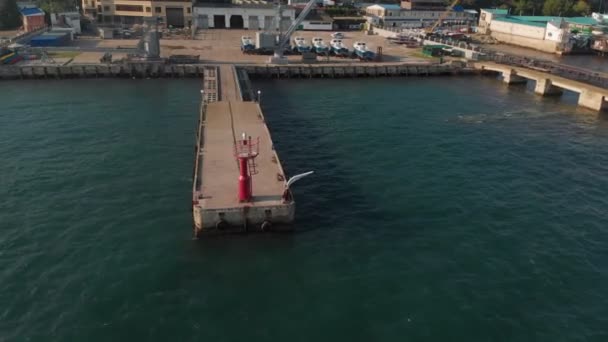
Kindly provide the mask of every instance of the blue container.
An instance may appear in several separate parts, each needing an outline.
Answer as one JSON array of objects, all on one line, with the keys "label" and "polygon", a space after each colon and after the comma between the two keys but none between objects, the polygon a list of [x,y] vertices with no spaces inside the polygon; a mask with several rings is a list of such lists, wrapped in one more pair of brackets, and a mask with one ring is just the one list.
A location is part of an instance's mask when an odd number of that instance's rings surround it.
[{"label": "blue container", "polygon": [[46,33],[35,37],[31,39],[30,44],[31,46],[36,47],[59,46],[67,45],[68,41],[69,41],[69,37],[68,33]]}]

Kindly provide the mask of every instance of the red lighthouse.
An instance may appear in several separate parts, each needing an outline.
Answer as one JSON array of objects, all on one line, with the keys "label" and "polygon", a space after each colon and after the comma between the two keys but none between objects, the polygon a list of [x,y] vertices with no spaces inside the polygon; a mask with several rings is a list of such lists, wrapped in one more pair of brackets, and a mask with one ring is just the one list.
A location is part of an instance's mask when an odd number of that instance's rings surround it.
[{"label": "red lighthouse", "polygon": [[247,202],[251,201],[252,195],[252,175],[257,174],[255,159],[259,153],[259,137],[254,143],[251,137],[249,137],[243,132],[241,140],[238,140],[235,145],[235,155],[238,161],[239,167],[239,173],[238,196],[240,202]]}]

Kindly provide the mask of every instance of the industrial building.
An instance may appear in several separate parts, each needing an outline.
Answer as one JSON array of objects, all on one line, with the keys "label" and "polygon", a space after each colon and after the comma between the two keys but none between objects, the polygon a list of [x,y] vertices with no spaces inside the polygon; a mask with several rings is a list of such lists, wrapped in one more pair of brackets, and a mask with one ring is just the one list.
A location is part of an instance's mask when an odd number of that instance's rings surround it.
[{"label": "industrial building", "polygon": [[23,25],[24,31],[29,32],[39,29],[46,26],[45,19],[45,13],[40,9],[35,7],[33,8],[22,8],[20,11],[22,18]]},{"label": "industrial building", "polygon": [[478,32],[490,35],[500,42],[526,47],[546,52],[562,54],[571,51],[572,47],[570,32],[573,28],[582,29],[589,28],[597,23],[594,19],[589,17],[572,17],[568,18],[545,16],[513,16],[509,15],[507,10],[501,9],[481,9],[478,27]]},{"label": "industrial building", "polygon": [[[433,0],[427,0],[420,2],[413,0],[408,1],[402,1],[401,5],[391,4],[377,4],[369,6],[365,8],[365,15],[369,23],[387,27],[422,27],[431,25],[435,23],[447,9],[445,5]],[[476,14],[469,11],[459,10],[453,10],[446,14],[443,20],[444,23],[469,24],[476,22]]]},{"label": "industrial building", "polygon": [[298,28],[299,30],[305,30],[330,31],[334,29],[333,20],[331,17],[323,12],[315,10],[311,10],[302,21]]},{"label": "industrial building", "polygon": [[[257,30],[264,29],[270,30],[276,28],[276,16],[277,12],[276,8],[272,3],[268,3],[264,1],[242,1],[238,3],[225,3],[199,2],[194,5],[194,24],[198,29],[219,28],[231,28]],[[282,9],[282,29],[287,29],[295,19],[295,8],[285,5]]]},{"label": "industrial building", "polygon": [[63,12],[59,13],[52,13],[50,16],[53,29],[66,28],[70,28],[73,34],[81,34],[82,32],[81,23],[80,19],[81,19],[80,13],[76,12]]},{"label": "industrial building", "polygon": [[420,10],[441,11],[445,11],[446,7],[445,1],[441,0],[401,0],[401,8],[408,10]]},{"label": "industrial building", "polygon": [[192,2],[175,0],[155,1],[110,0],[82,0],[82,7],[85,14],[95,19],[101,23],[130,25],[143,23],[143,19],[147,17],[159,17],[167,26],[182,27],[192,25]]},{"label": "industrial building", "polygon": [[342,31],[355,30],[361,30],[366,22],[366,19],[362,17],[351,16],[343,17],[340,16],[336,17],[332,17],[333,25],[334,29]]}]

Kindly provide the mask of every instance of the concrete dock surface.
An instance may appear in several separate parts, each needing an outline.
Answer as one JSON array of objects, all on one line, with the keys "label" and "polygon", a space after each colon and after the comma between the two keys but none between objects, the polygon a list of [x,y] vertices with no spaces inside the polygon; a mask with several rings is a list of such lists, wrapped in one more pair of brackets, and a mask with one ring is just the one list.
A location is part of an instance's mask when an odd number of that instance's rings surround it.
[{"label": "concrete dock surface", "polygon": [[[259,230],[262,224],[289,223],[294,219],[294,202],[290,199],[284,201],[283,196],[285,189],[286,179],[277,154],[274,150],[272,140],[259,105],[255,102],[242,101],[233,66],[223,64],[219,69],[219,101],[207,103],[205,114],[201,155],[202,165],[197,176],[201,178],[200,199],[194,207],[195,234],[213,230],[239,231],[246,230]],[[239,166],[235,154],[235,142],[242,137],[243,132],[254,141],[259,141],[259,154],[255,159],[255,172],[252,176],[253,199],[247,202],[239,202],[238,195]]]}]

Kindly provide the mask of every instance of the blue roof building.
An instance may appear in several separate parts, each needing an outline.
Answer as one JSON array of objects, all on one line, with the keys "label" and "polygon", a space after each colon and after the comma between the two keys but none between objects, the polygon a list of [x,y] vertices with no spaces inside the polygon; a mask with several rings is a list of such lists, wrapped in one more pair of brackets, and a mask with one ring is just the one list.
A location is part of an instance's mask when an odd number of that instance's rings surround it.
[{"label": "blue roof building", "polygon": [[378,4],[375,6],[379,6],[385,9],[386,10],[399,10],[401,9],[400,5],[394,4]]},{"label": "blue roof building", "polygon": [[21,15],[24,16],[29,16],[44,15],[45,13],[45,12],[38,8],[24,8],[20,10]]}]

